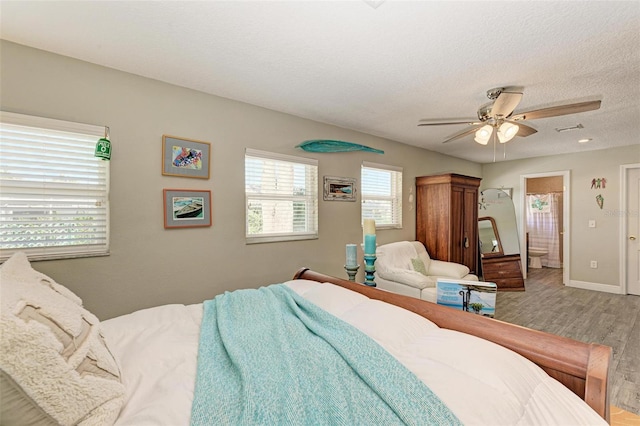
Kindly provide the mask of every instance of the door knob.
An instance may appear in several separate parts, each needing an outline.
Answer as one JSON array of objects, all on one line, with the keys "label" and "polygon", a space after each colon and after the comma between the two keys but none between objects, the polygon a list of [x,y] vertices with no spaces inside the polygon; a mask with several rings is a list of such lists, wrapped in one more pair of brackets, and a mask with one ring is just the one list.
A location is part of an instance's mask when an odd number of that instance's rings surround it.
[{"label": "door knob", "polygon": [[636,237],[632,235],[632,236],[629,237],[629,240],[634,241],[636,240]]}]

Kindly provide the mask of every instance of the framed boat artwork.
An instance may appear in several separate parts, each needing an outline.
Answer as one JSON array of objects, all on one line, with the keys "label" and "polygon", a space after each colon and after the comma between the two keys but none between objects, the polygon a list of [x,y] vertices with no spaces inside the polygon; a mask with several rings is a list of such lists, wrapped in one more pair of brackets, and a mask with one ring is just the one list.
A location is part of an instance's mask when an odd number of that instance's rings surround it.
[{"label": "framed boat artwork", "polygon": [[167,135],[163,135],[163,165],[162,174],[164,175],[206,179],[210,178],[210,159],[211,143]]},{"label": "framed boat artwork", "polygon": [[211,190],[163,189],[164,209],[164,225],[165,229],[178,228],[209,227],[212,225],[211,202]]},{"label": "framed boat artwork", "polygon": [[356,179],[351,178],[328,176],[324,176],[324,186],[323,201],[356,201]]}]

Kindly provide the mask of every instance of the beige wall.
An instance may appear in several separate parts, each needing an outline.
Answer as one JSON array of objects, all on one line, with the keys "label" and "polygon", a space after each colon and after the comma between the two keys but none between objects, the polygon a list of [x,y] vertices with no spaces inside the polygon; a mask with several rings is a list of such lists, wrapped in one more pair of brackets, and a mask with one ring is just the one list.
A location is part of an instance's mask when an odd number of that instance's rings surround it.
[{"label": "beige wall", "polygon": [[[620,196],[620,165],[640,163],[640,145],[633,145],[619,148],[584,152],[568,155],[560,155],[486,164],[482,168],[482,188],[497,187],[512,187],[514,191],[513,197],[519,222],[520,221],[521,201],[520,175],[529,174],[570,171],[570,220],[568,224],[570,235],[570,285],[607,290],[607,286],[612,286],[609,291],[618,292],[621,280],[619,275],[620,245]],[[607,181],[605,189],[591,189],[591,179],[604,177]],[[604,206],[601,210],[594,199],[600,193],[604,198]],[[591,269],[589,265],[590,260],[598,261],[598,269]],[[588,220],[596,220],[596,228],[588,228]]]},{"label": "beige wall", "polygon": [[[416,176],[447,172],[480,176],[480,165],[368,135],[217,97],[3,41],[1,47],[1,110],[72,121],[109,126],[113,150],[111,165],[111,255],[107,257],[38,262],[33,265],[81,296],[86,306],[103,319],[142,308],[167,303],[196,303],[227,290],[264,285],[289,279],[302,266],[344,277],[345,244],[361,242],[360,203],[319,201],[319,239],[307,241],[246,245],[244,237],[244,149],[248,147],[286,154],[317,158],[319,162],[319,177],[327,175],[359,178],[362,160],[404,167],[403,230],[378,231],[379,243],[415,238],[415,207],[408,198]],[[212,142],[211,178],[206,180],[161,176],[161,139],[164,134]],[[168,230],[163,228],[162,188],[212,189],[213,226],[209,228]],[[384,150],[384,155],[361,152],[334,154],[315,154],[293,149],[301,141],[318,138],[337,139],[355,142]]]}]

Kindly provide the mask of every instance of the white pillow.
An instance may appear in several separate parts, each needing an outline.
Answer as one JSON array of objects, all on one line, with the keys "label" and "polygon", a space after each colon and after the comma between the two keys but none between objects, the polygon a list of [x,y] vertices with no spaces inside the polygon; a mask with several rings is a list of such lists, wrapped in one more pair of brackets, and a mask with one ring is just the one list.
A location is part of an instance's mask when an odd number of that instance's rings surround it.
[{"label": "white pillow", "polygon": [[2,406],[0,414],[4,424],[24,424],[29,418],[35,422],[68,425],[109,425],[116,421],[124,400],[124,387],[121,382],[119,369],[102,336],[98,319],[82,307],[82,302],[77,296],[45,275],[33,270],[24,253],[16,253],[0,267],[1,310],[0,321],[0,382],[2,393]]}]

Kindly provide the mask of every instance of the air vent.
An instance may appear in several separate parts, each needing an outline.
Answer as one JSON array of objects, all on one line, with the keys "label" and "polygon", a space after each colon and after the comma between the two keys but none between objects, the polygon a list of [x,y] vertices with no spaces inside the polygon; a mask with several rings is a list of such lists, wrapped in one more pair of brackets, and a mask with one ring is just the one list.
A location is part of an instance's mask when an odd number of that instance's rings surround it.
[{"label": "air vent", "polygon": [[580,123],[574,126],[573,126],[558,128],[554,129],[558,132],[563,132],[576,130],[581,129],[582,129],[585,127]]}]

